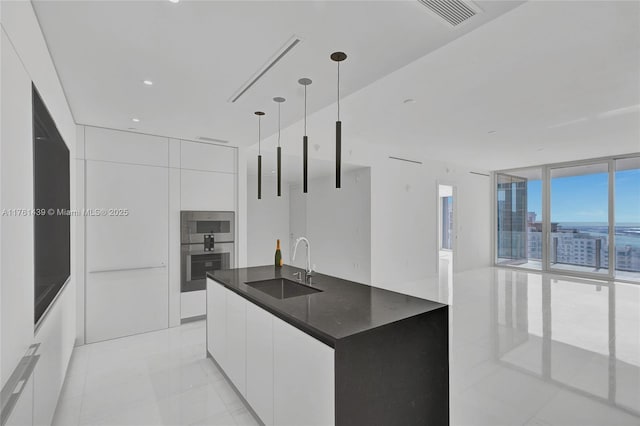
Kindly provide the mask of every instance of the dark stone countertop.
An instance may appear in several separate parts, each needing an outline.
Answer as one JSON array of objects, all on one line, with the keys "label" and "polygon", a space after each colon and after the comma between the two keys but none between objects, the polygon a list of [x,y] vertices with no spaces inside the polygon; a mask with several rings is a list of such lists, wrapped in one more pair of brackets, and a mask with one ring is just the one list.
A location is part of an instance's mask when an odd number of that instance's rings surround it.
[{"label": "dark stone countertop", "polygon": [[290,324],[334,348],[335,342],[340,339],[434,310],[447,307],[444,304],[382,289],[314,272],[310,284],[323,292],[280,300],[244,284],[249,282],[279,278],[285,278],[295,281],[294,273],[300,271],[304,274],[304,270],[286,265],[280,268],[272,266],[264,266],[223,270],[207,273],[207,276],[224,285],[231,290]]}]

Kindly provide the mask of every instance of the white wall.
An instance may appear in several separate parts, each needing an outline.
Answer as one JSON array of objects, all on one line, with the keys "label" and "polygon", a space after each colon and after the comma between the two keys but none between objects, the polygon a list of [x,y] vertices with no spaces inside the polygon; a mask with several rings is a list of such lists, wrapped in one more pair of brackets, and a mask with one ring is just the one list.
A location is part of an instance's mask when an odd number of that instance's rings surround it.
[{"label": "white wall", "polygon": [[[40,327],[34,331],[34,318],[33,216],[8,217],[3,215],[0,219],[1,244],[0,323],[1,332],[0,367],[0,383],[4,385],[28,347],[34,343],[41,343],[39,350],[40,358],[34,373],[32,404],[33,421],[39,424],[50,424],[74,344],[75,330],[76,266],[74,261],[77,221],[71,217],[71,277],[42,321]],[[1,106],[0,117],[1,209],[22,208],[33,209],[33,174],[31,82],[33,81],[70,150],[71,159],[75,158],[76,140],[75,124],[30,2],[0,2],[1,41],[0,86]],[[70,161],[71,193],[75,192],[76,161]],[[71,209],[76,208],[75,200],[72,196]]]},{"label": "white wall", "polygon": [[281,198],[276,194],[276,179],[272,177],[263,177],[262,184],[262,200],[257,200],[257,176],[248,176],[247,183],[247,266],[273,265],[277,239],[281,239],[281,252],[285,263],[290,263],[289,228],[289,185],[282,183]]},{"label": "white wall", "polygon": [[372,167],[372,281],[374,285],[390,289],[400,289],[407,284],[434,276],[437,272],[438,209],[437,196],[439,183],[457,185],[455,230],[457,237],[454,267],[460,271],[491,265],[490,251],[491,229],[490,222],[491,202],[490,177],[470,173],[469,169],[449,164],[421,159],[423,164],[404,162],[381,157],[376,159]]},{"label": "white wall", "polygon": [[[309,193],[303,195],[300,186],[292,186],[291,230],[292,241],[301,236],[307,236],[311,243],[311,259],[317,271],[342,278],[369,284],[371,279],[371,175],[368,167],[342,174],[342,189],[336,190],[334,176],[309,180]],[[296,261],[297,266],[304,266],[304,246],[302,245]]]}]

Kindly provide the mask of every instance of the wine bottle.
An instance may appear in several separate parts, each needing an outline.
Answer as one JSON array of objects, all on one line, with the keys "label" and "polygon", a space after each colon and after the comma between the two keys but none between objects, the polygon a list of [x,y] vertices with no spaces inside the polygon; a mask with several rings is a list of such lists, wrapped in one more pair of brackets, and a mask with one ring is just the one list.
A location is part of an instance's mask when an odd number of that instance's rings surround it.
[{"label": "wine bottle", "polygon": [[275,255],[275,265],[276,267],[280,267],[283,265],[283,261],[281,253],[280,242],[279,238],[278,240],[277,238],[277,243]]}]

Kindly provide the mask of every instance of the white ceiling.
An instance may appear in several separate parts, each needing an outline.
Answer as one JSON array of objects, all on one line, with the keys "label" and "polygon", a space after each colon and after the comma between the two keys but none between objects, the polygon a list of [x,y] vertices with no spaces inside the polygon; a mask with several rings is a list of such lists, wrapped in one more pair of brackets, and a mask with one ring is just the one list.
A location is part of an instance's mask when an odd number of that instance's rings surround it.
[{"label": "white ceiling", "polygon": [[[482,170],[496,170],[640,152],[640,1],[531,1],[352,94],[341,101],[341,112],[343,119],[343,154],[348,161],[364,165],[373,165],[372,152],[379,156],[396,155],[422,160],[434,159]],[[317,112],[309,118],[309,138],[320,147],[311,153],[327,160],[333,157],[335,104]],[[283,131],[287,152],[299,152],[300,122]],[[416,103],[404,104],[407,98],[414,98]],[[267,148],[275,144],[270,137]]]},{"label": "white ceiling", "polygon": [[[77,123],[121,129],[133,127],[142,132],[189,139],[201,136],[229,140],[232,145],[245,146],[255,142],[256,136],[253,112],[260,109],[268,113],[264,121],[265,135],[276,131],[276,107],[272,100],[275,95],[289,99],[283,106],[283,126],[296,122],[302,117],[302,89],[296,81],[303,76],[315,80],[309,88],[309,112],[317,111],[335,101],[336,66],[328,57],[335,50],[344,50],[349,56],[342,66],[342,94],[352,93],[519,5],[520,1],[480,1],[482,13],[460,28],[452,29],[416,1],[259,1],[182,1],[176,4],[162,1],[33,1],[34,6]],[[245,82],[294,34],[304,40],[296,47],[235,104],[226,101]],[[154,81],[152,88],[141,84],[146,79]],[[132,123],[134,116],[142,121]]]},{"label": "white ceiling", "polygon": [[[302,91],[295,81],[304,75],[315,80],[309,89],[309,132],[312,157],[332,161],[335,109],[335,65],[327,58],[330,51],[345,50],[350,56],[341,68],[345,98],[341,101],[344,161],[368,166],[367,154],[411,155],[420,160],[435,159],[485,170],[510,168],[627,153],[640,152],[640,1],[530,1],[518,7],[516,2],[478,2],[485,12],[475,24],[454,31],[434,18],[416,1],[376,2],[183,2],[176,5],[168,2],[69,2],[37,2],[35,6],[77,121],[116,128],[129,128],[131,116],[141,116],[140,131],[190,139],[200,135],[231,140],[233,145],[246,146],[256,143],[255,109],[266,110],[264,134],[275,133],[277,108],[271,97],[284,95],[282,144],[286,155],[300,155]],[[226,103],[229,97],[294,33],[305,40],[236,104]],[[262,142],[263,155],[273,150],[274,136]],[[157,83],[150,89],[139,81],[148,78]],[[248,159],[258,152],[252,145]],[[411,97],[416,103],[402,102]]]}]

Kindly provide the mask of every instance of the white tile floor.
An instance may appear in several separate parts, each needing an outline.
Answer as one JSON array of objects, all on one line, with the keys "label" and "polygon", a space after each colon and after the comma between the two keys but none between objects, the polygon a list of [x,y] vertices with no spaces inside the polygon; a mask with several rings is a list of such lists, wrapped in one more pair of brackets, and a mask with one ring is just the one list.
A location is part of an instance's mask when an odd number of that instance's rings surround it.
[{"label": "white tile floor", "polygon": [[212,362],[205,358],[205,325],[204,320],[165,330],[88,345],[75,348],[66,380],[54,419],[53,424],[59,426],[92,425],[252,425],[258,424]]},{"label": "white tile floor", "polygon": [[[541,425],[548,426],[605,426],[640,425],[640,285],[591,281],[499,268],[488,268],[451,275],[448,258],[442,258],[441,277],[429,277],[399,286],[398,290],[450,304],[451,386],[451,424],[462,426]],[[76,348],[54,421],[59,426],[99,424],[108,425],[252,425],[256,422],[210,360],[205,359],[205,334],[204,321],[166,330]]]}]

